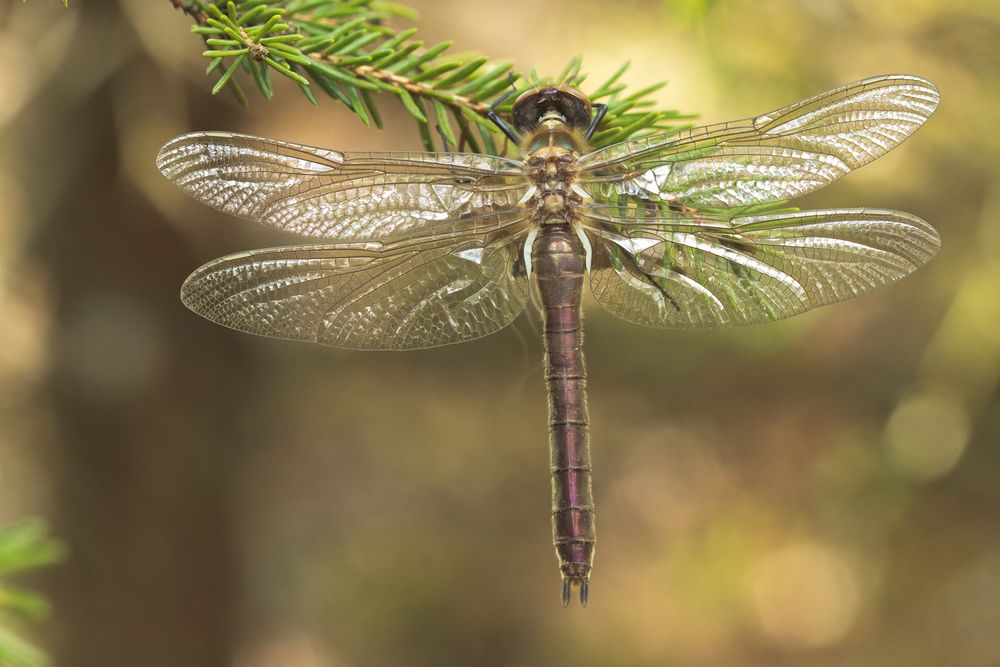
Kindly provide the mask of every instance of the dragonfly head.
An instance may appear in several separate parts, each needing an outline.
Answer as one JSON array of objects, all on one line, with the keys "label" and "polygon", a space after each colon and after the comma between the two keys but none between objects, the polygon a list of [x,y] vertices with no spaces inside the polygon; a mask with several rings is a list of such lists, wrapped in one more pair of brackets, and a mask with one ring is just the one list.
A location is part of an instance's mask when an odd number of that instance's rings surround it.
[{"label": "dragonfly head", "polygon": [[523,134],[530,133],[546,120],[560,121],[573,130],[584,130],[590,125],[592,109],[589,99],[578,90],[567,87],[542,87],[529,90],[521,94],[513,105],[511,117],[515,128]]}]

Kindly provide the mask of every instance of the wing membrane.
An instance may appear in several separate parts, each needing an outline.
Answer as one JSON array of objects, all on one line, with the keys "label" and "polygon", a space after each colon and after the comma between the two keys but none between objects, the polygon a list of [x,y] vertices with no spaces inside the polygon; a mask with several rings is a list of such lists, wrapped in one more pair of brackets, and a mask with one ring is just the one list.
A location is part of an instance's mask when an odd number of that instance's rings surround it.
[{"label": "wing membrane", "polygon": [[180,136],[163,146],[157,158],[157,165],[165,176],[195,198],[219,210],[304,236],[344,240],[396,239],[451,219],[500,211],[513,207],[527,187],[517,161],[475,154],[449,153],[347,153],[238,134],[202,132]]},{"label": "wing membrane", "polygon": [[916,270],[933,256],[941,244],[935,230],[920,219],[905,213],[878,209],[827,210],[727,218],[686,211],[646,218],[617,214],[614,207],[594,207],[587,228],[596,252],[590,285],[597,300],[614,315],[641,325],[668,328],[702,328],[751,324],[785,318],[812,308],[854,297],[894,281]]},{"label": "wing membrane", "polygon": [[406,241],[394,244],[350,243],[275,248],[241,253],[215,260],[195,271],[183,285],[181,297],[186,306],[210,320],[241,331],[276,338],[310,341],[343,348],[393,350],[425,348],[461,342],[490,334],[511,323],[524,308],[528,295],[527,280],[521,264],[518,242],[525,234],[518,212],[489,233],[458,232],[429,241]]},{"label": "wing membrane", "polygon": [[897,75],[871,78],[838,88],[761,116],[743,120],[632,140],[591,153],[581,158],[582,184],[599,200],[625,193],[649,200],[674,201],[697,208],[729,208],[785,200],[810,192],[877,158],[894,148],[924,123],[937,107],[940,95],[932,83],[918,77]]}]

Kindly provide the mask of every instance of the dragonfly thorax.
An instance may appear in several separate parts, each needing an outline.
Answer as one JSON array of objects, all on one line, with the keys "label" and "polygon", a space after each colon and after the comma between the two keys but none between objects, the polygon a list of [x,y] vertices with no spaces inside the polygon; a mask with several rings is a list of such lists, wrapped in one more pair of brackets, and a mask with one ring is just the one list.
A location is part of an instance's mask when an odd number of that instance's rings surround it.
[{"label": "dragonfly thorax", "polygon": [[532,152],[525,162],[525,174],[534,185],[534,192],[527,204],[527,208],[538,216],[539,222],[568,222],[575,218],[576,210],[583,200],[581,196],[573,186],[577,178],[579,168],[576,152],[571,149],[555,145],[548,145]]}]

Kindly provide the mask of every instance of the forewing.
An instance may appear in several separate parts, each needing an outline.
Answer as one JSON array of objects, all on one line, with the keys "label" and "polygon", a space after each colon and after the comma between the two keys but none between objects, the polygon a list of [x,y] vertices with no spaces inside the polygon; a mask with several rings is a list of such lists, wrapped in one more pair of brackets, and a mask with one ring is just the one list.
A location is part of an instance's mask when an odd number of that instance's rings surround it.
[{"label": "forewing", "polygon": [[918,77],[893,75],[867,79],[838,88],[754,118],[636,139],[590,153],[581,159],[581,184],[599,201],[624,193],[655,201],[673,201],[696,208],[729,208],[786,200],[817,189],[887,153],[918,129],[936,109],[940,95],[933,84]]},{"label": "forewing", "polygon": [[181,299],[190,309],[212,321],[245,332],[276,338],[309,341],[342,348],[392,350],[427,348],[466,341],[492,333],[511,323],[524,308],[528,292],[519,249],[525,233],[520,220],[512,219],[497,234],[458,234],[432,241],[409,241],[391,245],[351,243],[276,248],[240,253],[215,260],[195,271],[182,286]]},{"label": "forewing", "polygon": [[845,300],[897,280],[928,262],[941,244],[935,230],[917,217],[897,211],[875,209],[825,210],[728,218],[687,212],[644,218],[616,217],[614,208],[594,208],[587,224],[595,254],[591,279],[592,291],[599,302],[614,315],[641,325],[668,328],[703,328],[752,324],[785,318],[818,306]]},{"label": "forewing", "polygon": [[303,236],[343,240],[395,239],[419,232],[449,219],[501,211],[513,207],[527,187],[518,162],[484,155],[456,153],[347,153],[251,136],[218,132],[198,132],[177,137],[162,148],[156,162],[162,173],[189,194],[213,208]]}]

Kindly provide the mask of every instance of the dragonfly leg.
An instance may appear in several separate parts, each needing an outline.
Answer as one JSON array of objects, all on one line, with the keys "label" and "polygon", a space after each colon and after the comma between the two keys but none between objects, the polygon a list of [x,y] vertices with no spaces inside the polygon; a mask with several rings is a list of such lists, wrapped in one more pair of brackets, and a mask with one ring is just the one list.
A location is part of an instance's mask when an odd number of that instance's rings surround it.
[{"label": "dragonfly leg", "polygon": [[[666,290],[661,284],[639,266],[634,257],[628,253],[622,253],[621,258],[623,264],[628,268],[629,272],[636,276],[640,280],[647,283],[657,289],[659,293],[677,312],[681,312],[681,306]],[[673,267],[668,267],[672,270],[677,270]]]},{"label": "dragonfly leg", "polygon": [[438,133],[444,148],[444,152],[453,152],[453,148],[450,142],[446,136],[440,124],[436,124],[435,127]]},{"label": "dragonfly leg", "polygon": [[593,104],[595,111],[590,124],[584,134],[585,139],[589,141],[592,137],[600,123],[608,112],[608,105],[601,103]]},{"label": "dragonfly leg", "polygon": [[486,112],[487,118],[492,122],[513,142],[518,145],[521,143],[521,139],[517,132],[504,120],[500,117],[496,110],[499,106],[510,97],[518,91],[514,85],[516,78],[514,74],[510,74],[510,78],[511,89],[493,102]]}]

